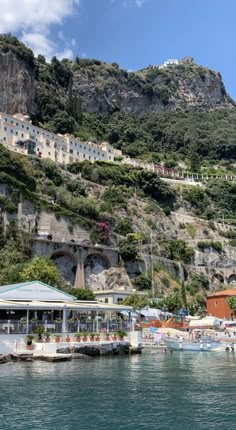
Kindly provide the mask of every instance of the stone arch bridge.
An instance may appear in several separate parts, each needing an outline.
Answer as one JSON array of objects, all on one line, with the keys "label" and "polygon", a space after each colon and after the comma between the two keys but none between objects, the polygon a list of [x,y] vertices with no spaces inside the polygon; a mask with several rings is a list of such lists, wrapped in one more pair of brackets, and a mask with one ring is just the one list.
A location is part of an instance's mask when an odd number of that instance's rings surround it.
[{"label": "stone arch bridge", "polygon": [[66,281],[69,282],[77,288],[87,288],[89,276],[94,274],[96,275],[110,267],[117,266],[118,262],[118,249],[96,245],[91,245],[72,242],[57,242],[52,240],[39,238],[34,240],[33,248],[35,253],[40,256],[46,256],[52,259],[61,274]]}]

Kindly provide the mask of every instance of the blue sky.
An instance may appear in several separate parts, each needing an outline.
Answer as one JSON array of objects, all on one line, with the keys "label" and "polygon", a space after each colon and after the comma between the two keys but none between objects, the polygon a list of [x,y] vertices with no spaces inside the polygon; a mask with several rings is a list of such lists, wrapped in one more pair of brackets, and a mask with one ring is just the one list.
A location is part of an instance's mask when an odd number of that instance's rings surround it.
[{"label": "blue sky", "polygon": [[76,56],[94,58],[109,62],[118,62],[120,66],[129,70],[136,70],[151,64],[159,64],[169,58],[181,58],[187,55],[193,56],[197,63],[221,72],[227,91],[236,100],[235,70],[236,62],[236,52],[234,48],[236,37],[236,0],[49,0],[22,0],[18,3],[14,0],[0,0],[0,32],[13,32],[37,53],[42,53],[48,58],[55,54],[61,58],[65,56],[72,58]]}]

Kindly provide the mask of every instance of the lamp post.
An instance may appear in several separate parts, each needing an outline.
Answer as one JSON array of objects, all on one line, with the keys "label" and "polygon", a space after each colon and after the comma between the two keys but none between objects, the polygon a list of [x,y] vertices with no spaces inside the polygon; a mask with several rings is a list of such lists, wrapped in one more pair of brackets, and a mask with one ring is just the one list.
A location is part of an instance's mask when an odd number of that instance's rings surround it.
[{"label": "lamp post", "polygon": [[150,238],[150,244],[151,260],[151,283],[152,295],[152,299],[154,299],[154,288],[153,271],[153,250],[152,237],[152,233],[151,231]]}]

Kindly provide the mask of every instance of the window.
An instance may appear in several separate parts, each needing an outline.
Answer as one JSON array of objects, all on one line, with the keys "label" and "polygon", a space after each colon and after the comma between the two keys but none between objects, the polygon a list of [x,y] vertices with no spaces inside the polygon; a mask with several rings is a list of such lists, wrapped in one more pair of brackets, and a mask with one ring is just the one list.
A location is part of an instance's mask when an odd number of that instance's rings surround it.
[{"label": "window", "polygon": [[73,154],[73,149],[70,149],[70,153]]},{"label": "window", "polygon": [[16,123],[16,126],[20,125],[18,124],[20,123]]},{"label": "window", "polygon": [[39,131],[37,131],[37,134],[39,134]]},{"label": "window", "polygon": [[6,137],[4,137],[4,141],[6,141]]},{"label": "window", "polygon": [[24,125],[22,123],[22,127],[24,130]]},{"label": "window", "polygon": [[21,137],[24,138],[24,134],[22,132]]},{"label": "window", "polygon": [[50,152],[48,152],[48,155],[50,155]]},{"label": "window", "polygon": [[13,120],[11,120],[11,124],[14,124]]},{"label": "window", "polygon": [[18,131],[17,130],[15,134],[18,135]]},{"label": "window", "polygon": [[105,298],[105,301],[103,302],[108,303],[108,298]]},{"label": "window", "polygon": [[89,160],[91,160],[91,156],[89,156]]},{"label": "window", "polygon": [[83,158],[85,158],[85,154],[83,154]]},{"label": "window", "polygon": [[11,129],[10,132],[13,133],[13,129]]},{"label": "window", "polygon": [[27,125],[27,130],[29,130],[29,127]]},{"label": "window", "polygon": [[7,127],[4,127],[4,131],[7,131]]}]

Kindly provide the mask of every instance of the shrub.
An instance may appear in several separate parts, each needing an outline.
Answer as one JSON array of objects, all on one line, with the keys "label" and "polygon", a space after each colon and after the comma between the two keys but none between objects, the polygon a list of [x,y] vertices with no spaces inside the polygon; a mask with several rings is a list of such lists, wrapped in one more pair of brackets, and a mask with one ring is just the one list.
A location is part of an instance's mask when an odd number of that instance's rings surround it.
[{"label": "shrub", "polygon": [[192,224],[186,224],[186,229],[188,233],[191,237],[193,239],[195,238],[196,234],[196,227]]},{"label": "shrub", "polygon": [[128,233],[127,238],[120,242],[120,254],[123,260],[125,261],[134,260],[137,258],[138,254],[138,243],[140,239],[139,235],[133,234],[129,234]]},{"label": "shrub", "polygon": [[197,244],[198,248],[204,252],[204,250],[208,248],[212,248],[213,249],[219,253],[221,253],[223,250],[222,243],[218,241],[199,241]]},{"label": "shrub", "polygon": [[191,262],[194,255],[194,250],[190,247],[188,247],[186,243],[184,241],[180,240],[161,240],[160,243],[164,248],[167,254],[167,258],[171,258],[169,259],[174,260],[182,261],[185,263],[189,263]]},{"label": "shrub", "polygon": [[127,236],[126,235],[134,232],[133,229],[132,224],[129,218],[124,218],[120,220],[118,220],[115,230],[117,233],[123,236]]},{"label": "shrub", "polygon": [[144,272],[134,278],[134,284],[136,288],[140,291],[145,290],[150,290],[152,286],[152,281],[149,273],[148,272]]}]

